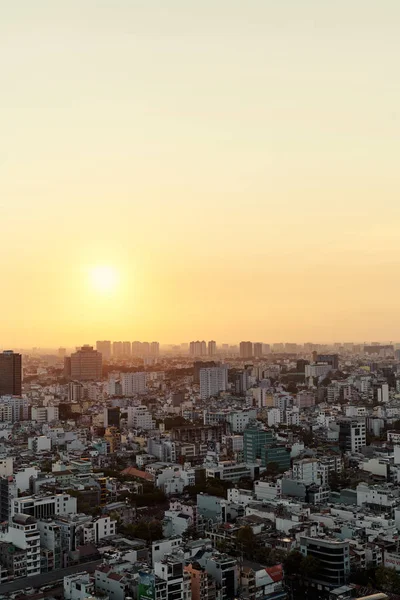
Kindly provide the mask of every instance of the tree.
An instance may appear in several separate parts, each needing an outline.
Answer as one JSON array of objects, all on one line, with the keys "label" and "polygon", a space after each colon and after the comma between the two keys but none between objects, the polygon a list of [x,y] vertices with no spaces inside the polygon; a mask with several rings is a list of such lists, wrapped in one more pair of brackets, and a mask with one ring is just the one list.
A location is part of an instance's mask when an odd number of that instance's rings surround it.
[{"label": "tree", "polygon": [[294,550],[287,555],[283,562],[284,571],[286,575],[292,578],[307,579],[313,578],[317,573],[320,565],[319,560],[312,556],[304,556],[301,552]]},{"label": "tree", "polygon": [[275,462],[269,462],[266,467],[266,473],[270,476],[274,476],[279,474],[280,472],[279,464]]},{"label": "tree", "polygon": [[308,578],[313,578],[319,570],[320,564],[319,560],[312,556],[307,556],[302,558],[301,565],[301,570],[303,577]]},{"label": "tree", "polygon": [[303,558],[302,553],[296,550],[293,550],[287,555],[283,562],[283,565],[285,574],[289,576],[298,574],[300,565]]},{"label": "tree", "polygon": [[241,477],[238,483],[238,487],[241,489],[249,490],[253,490],[253,479],[250,477]]},{"label": "tree", "polygon": [[386,592],[393,593],[397,593],[400,588],[400,576],[394,568],[390,568],[381,566],[376,569],[375,574],[375,584],[378,589]]}]

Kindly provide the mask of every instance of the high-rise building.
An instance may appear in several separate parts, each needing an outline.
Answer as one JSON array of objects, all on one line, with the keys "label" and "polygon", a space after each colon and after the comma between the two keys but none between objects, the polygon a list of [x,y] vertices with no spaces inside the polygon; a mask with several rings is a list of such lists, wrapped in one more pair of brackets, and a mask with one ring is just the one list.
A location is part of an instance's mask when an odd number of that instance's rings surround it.
[{"label": "high-rise building", "polygon": [[63,360],[65,358],[66,354],[66,348],[60,347],[58,350],[58,354],[59,358]]},{"label": "high-rise building", "polygon": [[112,345],[112,350],[113,358],[117,359],[122,357],[123,355],[123,343],[120,341],[114,341]]},{"label": "high-rise building", "polygon": [[141,349],[142,351],[142,356],[149,356],[150,352],[150,343],[148,342],[143,342],[142,345]]},{"label": "high-rise building", "polygon": [[207,346],[205,341],[201,341],[197,340],[198,341],[194,341],[190,342],[190,355],[195,357],[206,356],[207,354]]},{"label": "high-rise building", "polygon": [[94,350],[92,346],[85,345],[70,356],[71,374],[71,378],[77,381],[96,380],[100,380],[102,376],[102,355],[98,351]]},{"label": "high-rise building", "polygon": [[20,396],[22,392],[22,358],[21,354],[14,353],[13,351],[5,351],[0,354],[0,395],[15,395]]},{"label": "high-rise building", "polygon": [[118,407],[108,407],[104,409],[104,426],[105,428],[110,427],[114,427],[119,428],[120,426],[120,408]]},{"label": "high-rise building", "polygon": [[249,463],[253,463],[260,459],[265,460],[265,449],[267,444],[273,444],[274,436],[272,430],[265,430],[255,426],[254,427],[250,427],[244,430],[244,462]]},{"label": "high-rise building", "polygon": [[314,362],[321,363],[326,363],[336,370],[339,368],[339,358],[338,354],[317,354],[315,359]]},{"label": "high-rise building", "polygon": [[254,357],[259,358],[263,356],[263,344],[261,343],[254,343]]},{"label": "high-rise building", "polygon": [[137,394],[142,394],[146,392],[147,388],[147,374],[144,372],[139,372],[135,373],[121,373],[121,380],[122,394],[125,396],[129,396]]},{"label": "high-rise building", "polygon": [[151,343],[150,350],[150,354],[155,357],[159,356],[159,352],[160,348],[159,342],[154,341],[154,342]]},{"label": "high-rise building", "polygon": [[30,418],[30,407],[28,399],[24,397],[9,395],[4,396],[0,396],[0,413],[2,416],[2,420],[8,420],[13,422],[27,420]]},{"label": "high-rise building", "polygon": [[366,425],[365,418],[350,418],[343,417],[338,421],[339,429],[339,445],[343,452],[360,452],[362,448],[366,446]]},{"label": "high-rise building", "polygon": [[107,361],[111,359],[112,354],[111,347],[111,341],[97,341],[96,344],[96,350],[102,354],[102,358]]},{"label": "high-rise building", "polygon": [[241,342],[240,343],[240,358],[247,359],[252,358],[253,354],[253,346],[252,342],[248,341],[243,341]]},{"label": "high-rise building", "polygon": [[137,357],[141,356],[142,354],[142,343],[139,341],[136,341],[132,342],[132,356]]},{"label": "high-rise building", "polygon": [[155,423],[152,418],[151,414],[146,406],[128,406],[128,412],[127,423],[128,427],[136,429],[151,430],[155,428]]},{"label": "high-rise building", "polygon": [[212,340],[208,342],[208,356],[215,356],[217,352],[217,348],[216,343],[214,340]]},{"label": "high-rise building", "polygon": [[228,370],[226,366],[218,367],[200,369],[200,396],[202,400],[218,395],[222,391],[226,391],[228,382]]},{"label": "high-rise building", "polygon": [[122,353],[123,357],[127,358],[131,357],[132,352],[132,348],[131,343],[132,342],[127,341],[123,342]]},{"label": "high-rise building", "polygon": [[214,367],[218,366],[219,363],[218,363],[214,361],[195,361],[193,364],[193,383],[195,384],[199,384],[200,382],[200,370],[202,369]]}]

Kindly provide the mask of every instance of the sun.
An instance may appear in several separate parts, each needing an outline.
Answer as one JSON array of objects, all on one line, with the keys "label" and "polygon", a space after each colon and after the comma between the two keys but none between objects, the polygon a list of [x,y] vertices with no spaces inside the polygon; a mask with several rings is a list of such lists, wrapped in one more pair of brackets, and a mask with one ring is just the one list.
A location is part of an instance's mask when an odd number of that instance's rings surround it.
[{"label": "sun", "polygon": [[114,267],[106,265],[99,265],[91,269],[89,273],[90,284],[95,291],[106,294],[107,293],[111,293],[115,291],[118,285],[119,275],[118,277],[118,272]]}]

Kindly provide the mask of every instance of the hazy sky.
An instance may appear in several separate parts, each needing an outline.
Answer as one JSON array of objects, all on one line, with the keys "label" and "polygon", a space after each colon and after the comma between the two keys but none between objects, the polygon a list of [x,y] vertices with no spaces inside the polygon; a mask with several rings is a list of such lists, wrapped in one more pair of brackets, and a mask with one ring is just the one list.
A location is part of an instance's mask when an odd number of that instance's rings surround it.
[{"label": "hazy sky", "polygon": [[[0,11],[0,240],[0,346],[78,344],[99,339],[157,339],[176,343],[193,339],[276,341],[400,340],[399,298],[400,226],[400,0],[80,0],[15,0],[2,3]],[[93,286],[90,269],[104,265],[118,270],[119,285],[105,293]]]}]

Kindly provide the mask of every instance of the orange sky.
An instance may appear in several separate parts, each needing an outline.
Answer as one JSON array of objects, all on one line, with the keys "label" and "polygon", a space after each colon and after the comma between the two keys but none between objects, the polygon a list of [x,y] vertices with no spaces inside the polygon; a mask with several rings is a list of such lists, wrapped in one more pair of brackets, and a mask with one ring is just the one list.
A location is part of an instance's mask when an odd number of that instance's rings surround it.
[{"label": "orange sky", "polygon": [[[399,340],[398,310],[399,220],[400,90],[398,68],[400,53],[400,5],[397,0],[338,0],[331,4],[316,0],[204,0],[200,3],[183,0],[88,0],[83,1],[22,0],[5,4],[0,22],[2,90],[0,101],[0,210],[1,236],[0,271],[0,347],[74,345],[101,339],[153,339],[177,343],[194,339],[284,341]],[[93,284],[93,269],[105,265],[116,271],[116,280],[107,291]]]}]

